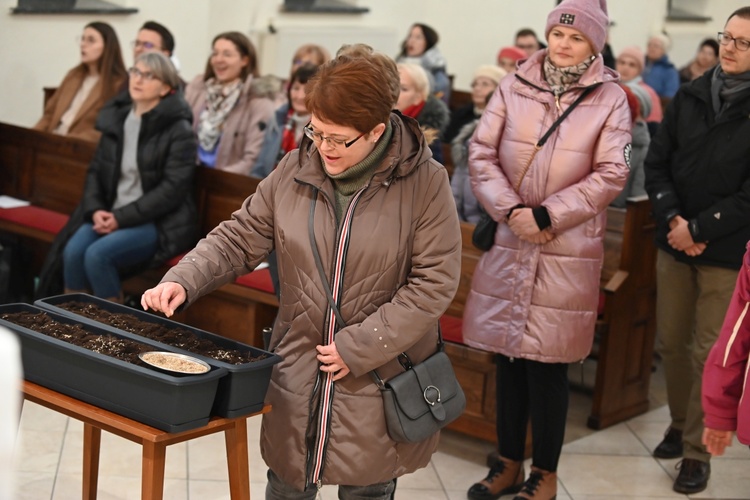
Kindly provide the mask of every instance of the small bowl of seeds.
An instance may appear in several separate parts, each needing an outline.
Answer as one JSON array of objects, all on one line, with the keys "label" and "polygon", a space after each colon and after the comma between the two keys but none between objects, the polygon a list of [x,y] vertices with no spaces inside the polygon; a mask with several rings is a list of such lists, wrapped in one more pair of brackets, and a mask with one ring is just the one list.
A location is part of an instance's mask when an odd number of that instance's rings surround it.
[{"label": "small bowl of seeds", "polygon": [[205,362],[194,357],[178,353],[159,351],[151,351],[139,354],[139,358],[145,363],[153,367],[166,372],[174,374],[187,375],[194,375],[206,373],[211,369],[210,365]]}]

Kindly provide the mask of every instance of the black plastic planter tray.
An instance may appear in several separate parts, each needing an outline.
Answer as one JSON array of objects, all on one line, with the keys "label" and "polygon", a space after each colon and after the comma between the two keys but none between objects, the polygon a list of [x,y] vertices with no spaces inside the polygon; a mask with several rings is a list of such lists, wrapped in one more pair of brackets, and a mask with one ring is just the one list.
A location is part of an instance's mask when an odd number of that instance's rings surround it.
[{"label": "black plastic planter tray", "polygon": [[[25,378],[30,381],[168,432],[179,432],[200,427],[208,423],[219,380],[226,375],[226,370],[214,367],[207,373],[198,375],[174,376],[98,353],[0,319],[0,324],[17,333],[20,339],[22,348],[21,352]],[[69,324],[82,324],[84,329],[94,334],[111,334],[132,340],[132,336],[127,336],[87,324],[76,319],[26,304],[8,304],[0,306],[0,314],[22,312],[45,313],[58,322]],[[153,346],[155,350],[166,350],[162,344],[138,338],[140,342]]]},{"label": "black plastic planter tray", "polygon": [[199,337],[210,340],[222,348],[249,351],[254,358],[265,353],[268,358],[258,361],[235,365],[197,354],[158,342],[151,341],[158,345],[168,346],[171,351],[189,354],[208,363],[212,366],[223,368],[229,373],[220,380],[215,402],[212,410],[213,414],[230,418],[238,417],[259,411],[263,408],[265,396],[270,380],[273,365],[280,361],[281,357],[273,353],[180,323],[141,310],[110,302],[87,294],[65,294],[37,300],[35,305],[54,312],[76,318],[79,322],[91,324],[109,331],[139,339],[144,338],[134,333],[127,332],[76,314],[57,306],[66,302],[92,303],[109,312],[132,314],[142,321],[161,324],[169,328],[185,328]]}]

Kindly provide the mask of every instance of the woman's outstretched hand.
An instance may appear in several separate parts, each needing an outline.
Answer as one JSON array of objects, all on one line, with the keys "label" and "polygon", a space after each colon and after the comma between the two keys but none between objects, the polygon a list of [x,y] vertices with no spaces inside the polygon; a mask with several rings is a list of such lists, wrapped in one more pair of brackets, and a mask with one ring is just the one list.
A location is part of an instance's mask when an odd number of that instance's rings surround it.
[{"label": "woman's outstretched hand", "polygon": [[164,312],[167,317],[171,317],[176,309],[185,302],[187,297],[185,289],[179,283],[173,282],[166,282],[158,285],[155,288],[149,289],[142,295],[141,304],[144,310],[151,309],[158,312]]}]

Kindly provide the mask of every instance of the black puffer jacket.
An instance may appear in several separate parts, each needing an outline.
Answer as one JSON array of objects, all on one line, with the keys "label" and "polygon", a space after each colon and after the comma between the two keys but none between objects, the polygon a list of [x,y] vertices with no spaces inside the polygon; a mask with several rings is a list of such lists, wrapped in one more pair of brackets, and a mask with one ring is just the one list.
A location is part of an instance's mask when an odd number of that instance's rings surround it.
[{"label": "black puffer jacket", "polygon": [[[746,244],[750,238],[750,119],[750,93],[716,117],[711,102],[711,71],[703,76],[682,87],[668,106],[658,133],[653,139],[645,163],[646,189],[651,200],[658,226],[656,244],[682,262],[740,269]],[[677,214],[687,220],[695,242],[707,242],[706,250],[699,256],[690,257],[671,248],[667,242],[669,220]]]},{"label": "black puffer jacket", "polygon": [[[198,226],[197,210],[194,196],[195,154],[197,147],[191,124],[193,113],[180,92],[166,96],[153,110],[143,114],[138,142],[137,160],[144,195],[135,201],[112,211],[120,227],[130,227],[155,221],[159,233],[158,250],[149,265],[158,266],[173,256],[192,247],[197,240]],[[89,168],[81,204],[84,220],[89,221],[96,210],[110,210],[115,201],[120,174],[123,140],[124,122],[133,104],[129,97],[121,94],[106,105],[99,114],[97,126],[102,135],[93,160]]]}]

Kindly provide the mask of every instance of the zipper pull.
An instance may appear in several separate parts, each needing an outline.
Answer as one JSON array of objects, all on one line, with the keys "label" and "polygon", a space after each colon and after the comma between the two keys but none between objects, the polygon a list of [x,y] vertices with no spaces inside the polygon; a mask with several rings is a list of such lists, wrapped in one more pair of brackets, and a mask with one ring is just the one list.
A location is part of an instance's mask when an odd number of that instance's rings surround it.
[{"label": "zipper pull", "polygon": [[555,100],[556,106],[559,112],[563,112],[562,111],[560,103],[560,95],[558,94],[555,95]]}]

